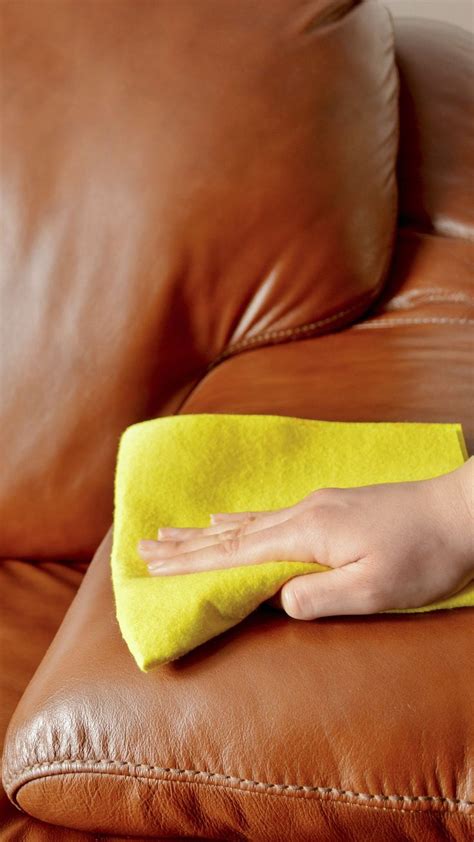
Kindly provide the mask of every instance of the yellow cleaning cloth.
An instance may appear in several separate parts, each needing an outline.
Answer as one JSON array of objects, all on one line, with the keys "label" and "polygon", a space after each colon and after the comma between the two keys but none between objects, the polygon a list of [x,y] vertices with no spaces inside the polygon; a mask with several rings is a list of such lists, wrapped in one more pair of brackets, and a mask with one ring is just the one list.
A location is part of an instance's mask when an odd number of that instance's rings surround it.
[{"label": "yellow cleaning cloth", "polygon": [[[112,560],[112,577],[117,617],[123,637],[141,670],[145,671],[177,658],[241,621],[295,575],[331,569],[321,565],[278,560],[263,564],[173,576],[152,577],[136,550],[139,539],[156,539],[159,526],[210,526],[209,513],[274,509],[294,504],[314,489],[331,486],[342,487],[424,479],[446,473],[461,465],[468,458],[460,424],[326,422],[270,415],[195,414],[161,418],[136,424],[125,430],[120,441],[115,483],[115,509]],[[395,614],[474,605],[474,581],[468,589],[447,599],[417,609],[398,609]]]}]

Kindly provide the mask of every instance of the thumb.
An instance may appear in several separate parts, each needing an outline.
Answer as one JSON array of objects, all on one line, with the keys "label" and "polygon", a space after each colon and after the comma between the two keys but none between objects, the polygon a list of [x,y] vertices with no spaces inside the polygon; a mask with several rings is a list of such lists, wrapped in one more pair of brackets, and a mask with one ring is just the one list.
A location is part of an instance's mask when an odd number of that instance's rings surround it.
[{"label": "thumb", "polygon": [[353,615],[374,613],[382,608],[377,606],[377,601],[374,597],[374,588],[367,583],[367,577],[361,566],[357,567],[357,562],[352,562],[344,566],[323,572],[297,576],[287,582],[282,588],[279,595],[282,608],[292,618],[303,620],[312,620],[320,617],[345,614]]}]

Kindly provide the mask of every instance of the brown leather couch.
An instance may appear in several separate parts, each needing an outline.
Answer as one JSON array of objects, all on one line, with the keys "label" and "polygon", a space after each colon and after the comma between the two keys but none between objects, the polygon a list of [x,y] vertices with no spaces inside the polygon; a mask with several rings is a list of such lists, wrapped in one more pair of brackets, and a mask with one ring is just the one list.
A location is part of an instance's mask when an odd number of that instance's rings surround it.
[{"label": "brown leather couch", "polygon": [[271,413],[319,419],[462,422],[470,453],[474,444],[472,244],[474,229],[471,40],[462,29],[425,21],[395,19],[370,0],[1,0],[3,246],[0,521],[1,678],[4,794],[0,810],[1,842],[65,842],[152,838],[268,842],[426,842],[473,839],[473,614],[471,608],[404,616],[329,617],[309,623],[295,621],[265,605],[243,623],[174,663],[143,674],[136,667],[120,635],[114,614],[109,565],[114,466],[120,433],[134,421],[179,413]]}]

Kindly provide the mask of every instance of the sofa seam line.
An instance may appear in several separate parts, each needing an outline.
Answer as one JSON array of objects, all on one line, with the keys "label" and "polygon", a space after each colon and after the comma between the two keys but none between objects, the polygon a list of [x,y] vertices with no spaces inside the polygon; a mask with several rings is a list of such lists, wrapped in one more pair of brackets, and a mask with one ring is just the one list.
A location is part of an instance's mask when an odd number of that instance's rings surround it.
[{"label": "sofa seam line", "polygon": [[[394,813],[402,812],[410,816],[418,816],[423,815],[428,811],[415,808],[391,806],[384,806],[379,803],[365,803],[337,798],[326,799],[320,798],[319,801],[323,803],[328,802],[342,806],[363,808]],[[161,778],[147,778],[142,775],[128,775],[131,779],[147,781],[147,786],[153,785],[170,784],[197,786],[201,785],[221,788],[221,784],[210,782]],[[240,787],[233,787],[236,791],[243,795],[249,796],[254,795],[282,798],[290,796],[291,792],[268,792],[257,790],[244,789]],[[467,811],[456,809],[441,809],[434,811],[448,818],[455,816],[464,816],[469,821],[473,818],[471,810]],[[460,800],[459,804],[471,807],[474,802]],[[39,779],[32,779],[21,784],[17,792],[26,785]],[[100,774],[111,775],[111,770],[105,770]],[[327,795],[335,789],[323,788],[329,790],[323,794]],[[454,799],[444,799],[452,804]],[[411,796],[402,796],[400,801]],[[425,796],[424,800],[429,800],[431,796]],[[391,798],[387,796],[379,796],[383,798]],[[345,792],[350,795],[350,790]],[[73,774],[72,771],[65,774]]]},{"label": "sofa seam line", "polygon": [[[226,781],[233,781],[239,784],[249,784],[267,789],[295,791],[305,791],[329,794],[334,791],[339,795],[346,795],[368,799],[391,800],[417,802],[429,801],[474,806],[474,802],[468,800],[441,796],[418,795],[414,796],[394,794],[390,795],[363,793],[346,790],[336,787],[320,787],[312,785],[278,784],[263,782],[220,773],[213,773],[201,770],[177,769],[178,768],[156,766],[148,764],[135,764],[128,761],[122,761],[109,758],[95,758],[88,760],[80,758],[65,758],[58,760],[33,764],[24,768],[19,775],[41,768],[45,770],[66,762],[83,764],[85,767],[89,764],[111,764],[111,766],[127,766],[135,770],[143,769],[147,771],[155,771],[183,775],[202,776],[207,780],[214,778],[220,778]],[[13,784],[14,776],[9,776],[4,778],[7,785]],[[87,771],[100,771],[92,769]]]},{"label": "sofa seam line", "polygon": [[[174,414],[179,415],[196,390],[203,383],[214,368],[240,351],[255,345],[259,348],[268,346],[258,344],[277,335],[285,334],[290,339],[302,332],[316,329],[324,324],[343,316],[357,308],[358,304],[344,310],[340,310],[332,316],[325,319],[295,327],[257,335],[241,342],[228,346],[207,364],[175,410]],[[345,330],[356,330],[373,329],[400,324],[447,324],[474,325],[474,319],[459,317],[399,317],[384,318],[382,313],[380,319],[378,316],[345,326]],[[374,295],[380,290],[376,289]],[[274,344],[286,344],[283,342]],[[394,312],[390,310],[386,312]]]},{"label": "sofa seam line", "polygon": [[281,337],[291,338],[317,329],[363,307],[365,302],[367,309],[373,300],[377,298],[384,288],[386,281],[384,274],[380,281],[373,289],[358,297],[357,301],[349,307],[345,307],[326,317],[294,327],[278,329],[260,333],[227,346],[207,365],[206,374],[220,363],[236,352]]},{"label": "sofa seam line", "polygon": [[[285,337],[289,339],[304,333],[308,333],[334,321],[358,309],[361,305],[361,301],[350,307],[338,311],[331,316],[295,327],[281,329],[259,334],[228,346],[209,363],[206,369],[206,374],[221,362],[238,352],[271,340]],[[459,317],[430,317],[382,318],[375,317],[346,326],[346,330],[368,329],[373,326],[389,326],[397,324],[449,324],[474,325],[474,319]],[[366,301],[370,301],[369,296]]]},{"label": "sofa seam line", "polygon": [[419,325],[423,324],[450,325],[461,325],[474,326],[474,319],[459,317],[422,317],[378,318],[379,317],[352,325],[349,329],[354,330],[369,329],[383,327],[390,327],[394,325]]},{"label": "sofa seam line", "polygon": [[[285,337],[292,336],[319,328],[336,320],[356,310],[362,305],[360,301],[348,308],[343,308],[330,316],[294,327],[278,329],[260,333],[248,338],[235,343],[228,346],[212,361],[211,365],[217,364],[221,359],[230,355],[239,350],[260,342],[279,337]],[[367,296],[368,301],[372,296]]]},{"label": "sofa seam line", "polygon": [[[474,297],[462,291],[457,292],[453,292],[444,288],[424,288],[417,287],[405,293],[401,293],[390,298],[387,301],[383,306],[386,312],[388,311],[406,309],[413,309],[421,303],[441,302],[456,305],[464,305],[470,308],[474,307]],[[395,306],[389,306],[394,304],[395,301]]]}]

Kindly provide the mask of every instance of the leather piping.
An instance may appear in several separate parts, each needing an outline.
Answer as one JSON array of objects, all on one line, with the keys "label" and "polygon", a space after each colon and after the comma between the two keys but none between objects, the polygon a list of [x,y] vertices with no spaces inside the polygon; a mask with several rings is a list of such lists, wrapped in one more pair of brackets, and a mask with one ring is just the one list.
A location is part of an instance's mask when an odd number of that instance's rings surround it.
[{"label": "leather piping", "polygon": [[319,330],[320,328],[332,323],[352,313],[357,312],[361,313],[368,308],[369,304],[382,290],[383,283],[379,283],[370,293],[365,295],[349,307],[339,310],[331,315],[300,326],[268,331],[246,338],[228,346],[209,363],[207,370],[209,370],[228,357],[251,346],[264,344],[267,342],[282,342],[291,338]]},{"label": "leather piping", "polygon": [[358,323],[350,327],[351,330],[369,329],[374,328],[389,327],[400,324],[404,325],[419,324],[453,325],[451,324],[474,326],[474,319],[465,318],[445,317],[403,317],[399,318],[386,318]]},{"label": "leather piping", "polygon": [[[105,758],[85,760],[80,758],[65,758],[50,762],[32,764],[23,769],[20,778],[37,769],[44,771],[51,770],[51,774],[67,774],[71,772],[97,772],[104,774],[110,773],[110,769],[99,770],[89,767],[98,764],[108,764],[116,768],[116,773],[120,774],[120,767],[127,767],[135,772],[129,777],[145,777],[147,773],[170,774],[177,776],[188,776],[201,779],[192,781],[177,779],[169,781],[165,777],[156,781],[163,783],[169,782],[210,784],[222,786],[237,785],[231,788],[240,788],[244,785],[262,789],[268,794],[290,794],[298,792],[323,794],[327,795],[334,793],[338,796],[348,796],[368,800],[376,800],[384,802],[409,802],[413,804],[424,802],[450,806],[457,805],[468,808],[474,806],[474,802],[466,800],[441,796],[417,795],[393,795],[361,793],[334,787],[324,787],[312,785],[280,784],[262,782],[219,773],[211,773],[206,771],[179,769],[127,762]],[[36,779],[32,777],[18,781],[15,793],[9,796],[16,799],[16,794],[22,786]],[[63,763],[77,763],[80,767],[75,769],[54,768]],[[4,781],[9,785],[13,782],[13,776]],[[392,810],[399,810],[403,808],[393,806]],[[358,805],[362,806],[377,806],[375,805]]]},{"label": "leather piping", "polygon": [[384,306],[384,311],[409,309],[415,307],[420,303],[433,302],[439,302],[457,304],[466,304],[467,306],[474,307],[474,297],[462,291],[454,292],[448,289],[440,287],[428,287],[426,288],[415,288],[392,297]]},{"label": "leather piping", "polygon": [[[190,389],[177,408],[175,414],[179,414],[195,390],[202,382],[211,370],[226,359],[251,346],[264,347],[267,340],[271,341],[276,338],[278,342],[272,344],[283,344],[293,338],[317,329],[347,315],[361,307],[361,300],[355,304],[337,312],[331,316],[293,328],[271,331],[241,341],[227,347],[215,358],[209,362],[199,379],[194,382]],[[368,319],[345,326],[344,330],[358,330],[382,328],[400,325],[427,324],[450,325],[456,324],[474,326],[474,319],[458,317],[396,317]],[[466,303],[471,304],[471,299],[450,298],[440,295],[445,291],[436,287],[428,290],[414,290],[418,295],[426,301],[443,301],[447,303]],[[383,285],[381,283],[367,298],[367,304],[371,297],[376,297]],[[398,297],[392,300],[397,301]]]}]

